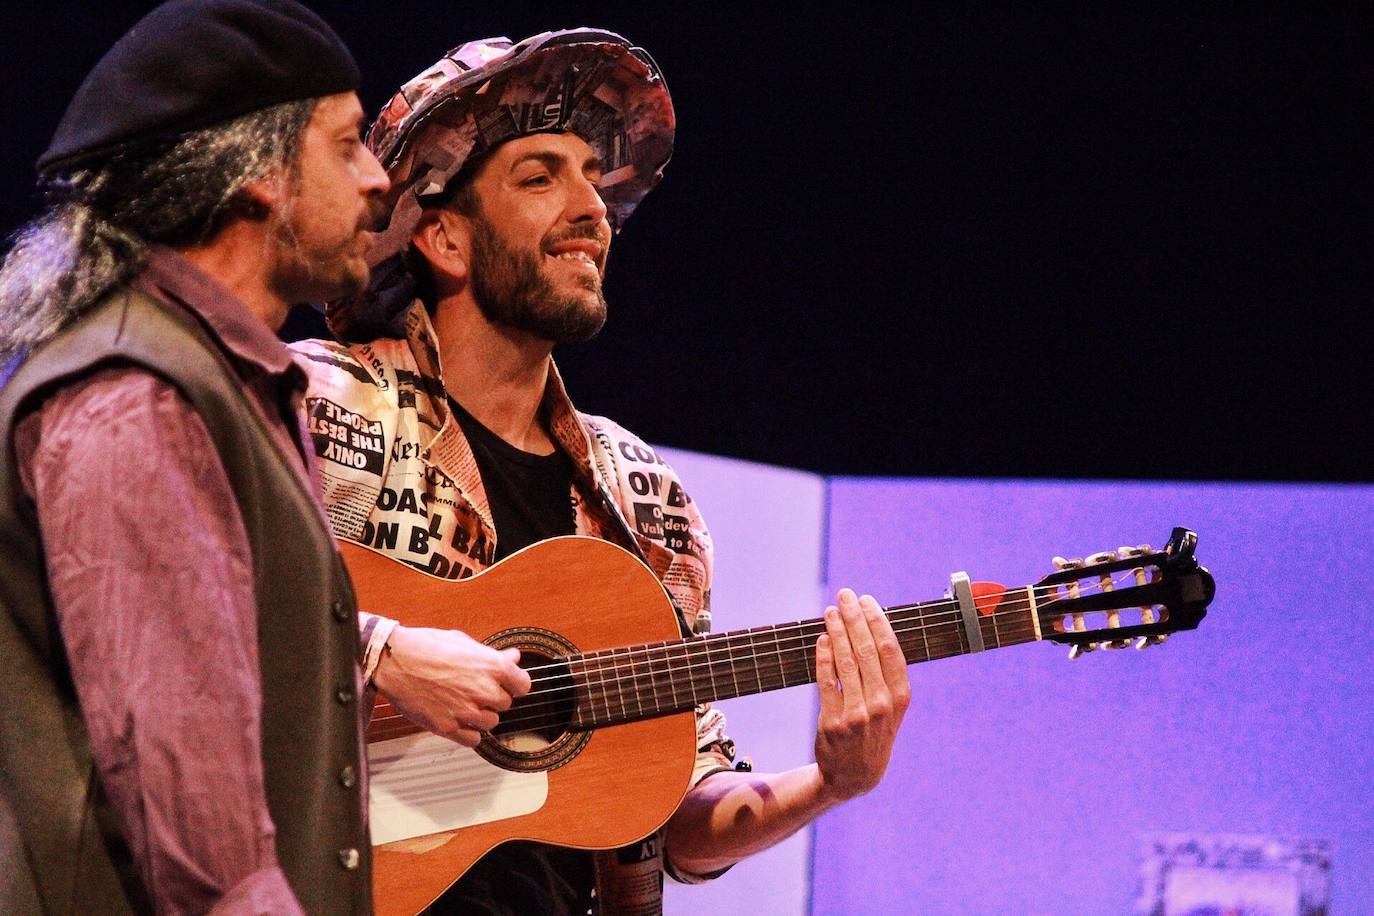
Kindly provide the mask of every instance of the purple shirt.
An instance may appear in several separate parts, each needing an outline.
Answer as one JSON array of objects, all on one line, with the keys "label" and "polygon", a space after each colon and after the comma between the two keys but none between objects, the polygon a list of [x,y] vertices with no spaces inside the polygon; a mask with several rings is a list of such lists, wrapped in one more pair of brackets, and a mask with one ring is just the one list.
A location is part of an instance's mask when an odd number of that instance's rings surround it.
[{"label": "purple shirt", "polygon": [[[265,799],[260,742],[261,695],[252,558],[236,500],[204,422],[172,385],[141,368],[110,366],[62,387],[17,426],[14,439],[21,479],[38,512],[56,612],[101,782],[116,812],[140,874],[158,912],[297,913],[301,910],[276,860],[273,825]],[[276,336],[226,289],[170,249],[155,249],[136,287],[187,310],[222,345],[265,420],[313,491],[319,493],[297,411],[305,380]]]}]

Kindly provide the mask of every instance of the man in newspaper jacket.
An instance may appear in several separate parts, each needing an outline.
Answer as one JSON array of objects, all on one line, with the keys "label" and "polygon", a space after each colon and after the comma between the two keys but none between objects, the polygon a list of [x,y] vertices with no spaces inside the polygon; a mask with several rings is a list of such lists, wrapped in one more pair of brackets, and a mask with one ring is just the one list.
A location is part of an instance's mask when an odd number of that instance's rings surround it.
[{"label": "man in newspaper jacket", "polygon": [[[513,46],[504,38],[464,44],[405,86],[384,110],[367,138],[393,180],[391,221],[370,254],[375,270],[370,291],[328,308],[330,327],[347,345],[311,340],[296,346],[298,362],[311,377],[306,401],[335,534],[443,578],[464,579],[530,543],[574,532],[611,540],[641,555],[672,596],[687,631],[708,630],[712,545],[701,515],[674,473],[644,442],[607,419],[576,413],[550,357],[555,344],[594,337],[607,314],[601,285],[610,237],[658,180],[671,152],[675,118],[665,83],[649,55],[613,33],[581,29],[536,36]],[[690,792],[657,841],[640,844],[641,853],[597,854],[525,843],[505,843],[476,864],[439,902],[438,912],[587,912],[595,883],[600,910],[658,911],[664,870],[682,881],[700,882],[793,833],[830,806],[872,788],[880,779],[910,695],[896,640],[874,602],[845,590],[827,615],[828,635],[819,641],[817,667],[824,690],[815,764],[775,775],[732,768],[734,752],[719,711],[698,708],[698,759]],[[412,719],[471,747],[524,687],[510,673],[516,655],[371,618],[364,673]],[[438,676],[446,667],[467,672],[466,681]]]}]

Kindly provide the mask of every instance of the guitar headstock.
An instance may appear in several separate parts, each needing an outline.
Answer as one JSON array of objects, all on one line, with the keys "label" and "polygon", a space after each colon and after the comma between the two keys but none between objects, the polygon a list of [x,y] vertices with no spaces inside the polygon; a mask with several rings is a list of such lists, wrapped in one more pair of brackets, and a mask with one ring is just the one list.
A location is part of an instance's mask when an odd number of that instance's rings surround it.
[{"label": "guitar headstock", "polygon": [[1080,559],[1055,558],[1056,571],[1033,586],[1038,629],[1041,638],[1072,646],[1070,658],[1098,648],[1124,648],[1132,645],[1140,649],[1163,642],[1170,633],[1197,627],[1215,593],[1215,580],[1195,559],[1196,533],[1182,527],[1174,529],[1167,547],[1157,552],[1144,545],[1103,552]]}]

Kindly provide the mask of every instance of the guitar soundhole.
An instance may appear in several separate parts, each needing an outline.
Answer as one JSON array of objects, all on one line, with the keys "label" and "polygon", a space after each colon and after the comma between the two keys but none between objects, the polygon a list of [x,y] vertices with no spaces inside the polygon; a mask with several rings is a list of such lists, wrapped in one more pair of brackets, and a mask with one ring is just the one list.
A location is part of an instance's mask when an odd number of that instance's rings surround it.
[{"label": "guitar soundhole", "polygon": [[532,688],[531,693],[515,701],[510,710],[503,714],[501,723],[491,733],[508,745],[523,743],[548,746],[564,734],[576,708],[573,681],[565,663],[530,651],[521,655],[521,667],[531,672]]},{"label": "guitar soundhole", "polygon": [[477,752],[493,764],[514,771],[547,771],[563,765],[573,758],[590,739],[591,731],[571,731],[570,726],[577,709],[573,679],[563,658],[578,651],[574,646],[554,632],[534,629],[504,630],[486,641],[495,648],[517,647],[521,650],[520,666],[530,672],[532,685],[530,693],[516,701],[501,717],[501,721],[478,746]]}]

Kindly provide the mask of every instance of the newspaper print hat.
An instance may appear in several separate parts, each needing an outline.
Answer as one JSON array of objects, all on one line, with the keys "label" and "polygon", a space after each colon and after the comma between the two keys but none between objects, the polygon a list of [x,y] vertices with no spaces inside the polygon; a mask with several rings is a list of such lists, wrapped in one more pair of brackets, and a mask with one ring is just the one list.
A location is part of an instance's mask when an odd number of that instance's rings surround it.
[{"label": "newspaper print hat", "polygon": [[384,203],[391,216],[386,229],[378,234],[368,255],[374,276],[367,292],[329,304],[325,311],[332,331],[342,340],[359,341],[396,332],[389,324],[412,302],[414,283],[402,258],[426,201],[440,195],[466,162],[514,138],[538,132],[572,132],[588,143],[602,160],[604,171],[599,187],[613,229],[618,231],[643,197],[657,184],[671,155],[676,124],[671,99],[659,69],[649,54],[613,32],[583,28],[539,34],[513,45],[506,37],[464,43],[405,85],[384,108],[366,139],[393,182]]}]

